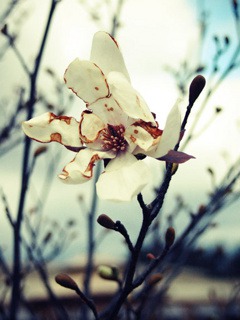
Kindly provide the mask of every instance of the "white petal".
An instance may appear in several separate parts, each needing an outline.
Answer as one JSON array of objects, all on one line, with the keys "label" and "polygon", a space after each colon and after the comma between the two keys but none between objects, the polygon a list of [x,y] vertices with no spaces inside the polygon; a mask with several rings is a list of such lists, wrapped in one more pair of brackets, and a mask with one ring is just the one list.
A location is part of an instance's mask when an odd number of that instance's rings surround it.
[{"label": "white petal", "polygon": [[150,170],[146,164],[142,161],[138,161],[134,156],[129,153],[123,154],[110,161],[106,168],[105,172],[101,174],[96,185],[97,191],[98,196],[103,199],[107,200],[122,201],[129,201],[133,199],[137,194],[141,192],[144,187],[151,181],[151,174]]},{"label": "white petal", "polygon": [[134,119],[138,119],[155,124],[154,118],[147,105],[143,98],[140,95],[131,85],[121,73],[117,72],[112,72],[108,75],[107,80],[109,85],[110,91],[113,97],[116,101],[121,109],[130,117]]},{"label": "white petal", "polygon": [[172,150],[178,142],[180,137],[181,125],[181,118],[180,111],[177,102],[171,110],[167,118],[165,127],[163,131],[163,133],[160,139],[159,143],[156,148],[149,153],[145,153],[148,155],[152,157],[157,158],[161,157],[167,154],[169,150]]},{"label": "white petal", "polygon": [[98,137],[100,131],[104,128],[105,128],[105,125],[99,117],[93,113],[89,113],[89,111],[84,111],[82,114],[81,120],[80,123],[80,132],[82,140],[87,143],[92,142],[94,142]]},{"label": "white petal", "polygon": [[69,66],[65,72],[64,78],[67,86],[78,96],[82,99],[87,103],[90,104],[100,98],[105,97],[109,95],[109,89],[107,84],[106,79],[101,69],[91,61],[87,61],[75,59]]},{"label": "white petal", "polygon": [[31,138],[40,142],[44,142],[45,143],[55,141],[62,144],[66,146],[75,147],[81,147],[82,145],[79,134],[79,123],[73,117],[61,116],[57,116],[52,113],[44,113],[43,115],[35,117],[29,120],[22,123],[22,127],[25,134]]},{"label": "white petal", "polygon": [[[141,125],[140,121],[138,126],[133,124],[129,126],[126,130],[125,134],[125,138],[127,141],[131,141],[136,144],[135,145],[140,147],[141,149],[146,151],[150,148],[156,143],[157,139],[156,137],[156,139],[150,134],[151,130],[151,129],[156,131],[159,129],[149,126],[149,124],[148,123],[144,123]],[[146,124],[146,129],[144,128],[144,124]]]},{"label": "white petal", "polygon": [[94,163],[99,160],[106,158],[111,158],[115,157],[111,154],[107,152],[102,152],[86,148],[87,149],[80,150],[74,159],[68,164],[64,167],[63,171],[59,176],[60,179],[69,184],[78,184],[83,183],[91,179],[93,174],[93,171]]},{"label": "white petal", "polygon": [[94,36],[92,46],[91,56],[90,60],[98,65],[106,76],[110,71],[117,71],[122,73],[130,83],[130,78],[127,70],[125,65],[123,57],[116,41],[109,34],[105,32],[99,31]]},{"label": "white petal", "polygon": [[106,98],[98,100],[89,106],[95,115],[96,114],[105,124],[120,125],[120,124],[125,125],[127,122],[128,117],[115,101],[112,96]]}]

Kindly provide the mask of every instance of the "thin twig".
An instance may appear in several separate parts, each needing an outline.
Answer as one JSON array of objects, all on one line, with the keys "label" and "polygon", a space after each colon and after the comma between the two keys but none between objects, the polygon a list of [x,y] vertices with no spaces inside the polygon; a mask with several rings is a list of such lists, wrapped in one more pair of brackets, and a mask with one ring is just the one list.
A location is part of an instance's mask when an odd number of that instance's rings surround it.
[{"label": "thin twig", "polygon": [[116,231],[123,235],[124,238],[128,246],[129,250],[129,251],[133,253],[134,249],[133,245],[131,241],[128,233],[125,227],[120,221],[116,221],[115,226],[115,231]]},{"label": "thin twig", "polygon": [[141,249],[146,235],[151,222],[149,213],[147,213],[143,211],[143,219],[140,231],[133,251],[131,251],[131,255],[129,263],[126,270],[126,274],[124,284],[122,289],[106,310],[98,317],[101,319],[114,319],[117,315],[126,298],[133,289],[132,284],[136,269]]},{"label": "thin twig", "polygon": [[[13,271],[13,282],[11,299],[10,314],[11,319],[15,320],[18,312],[19,299],[20,291],[20,285],[21,261],[20,238],[22,220],[24,208],[28,186],[29,180],[29,167],[31,140],[26,136],[25,141],[23,159],[22,175],[21,190],[18,209],[17,217],[16,221],[14,225],[14,239],[13,250],[14,254]],[[33,115],[36,98],[36,85],[40,66],[50,26],[57,2],[56,0],[52,0],[49,12],[47,23],[45,29],[40,47],[35,63],[34,69],[31,75],[30,80],[30,91],[28,105],[28,113],[27,118],[30,119]]]},{"label": "thin twig", "polygon": [[84,285],[84,294],[87,296],[91,295],[90,294],[90,282],[93,269],[93,261],[95,246],[94,235],[95,237],[94,226],[95,222],[96,210],[98,202],[98,198],[96,192],[96,187],[95,185],[101,171],[101,166],[99,162],[96,167],[96,170],[94,178],[92,200],[91,204],[91,208],[88,217],[88,239],[87,243],[88,245],[87,260],[88,258],[87,263],[85,276]]},{"label": "thin twig", "polygon": [[85,304],[86,302],[86,304],[92,311],[94,315],[96,320],[99,319],[98,316],[98,315],[95,305],[92,300],[91,300],[88,298],[87,297],[79,288],[76,288],[76,292],[80,297]]},{"label": "thin twig", "polygon": [[119,28],[120,24],[120,16],[121,12],[124,2],[124,0],[118,0],[117,6],[113,16],[112,18],[112,22],[111,33],[110,31],[111,36],[115,38],[116,37],[116,33]]},{"label": "thin twig", "polygon": [[20,1],[18,0],[12,0],[9,4],[7,8],[5,10],[0,17],[0,24],[4,23],[4,22],[10,15],[13,11],[15,7]]},{"label": "thin twig", "polygon": [[[26,251],[27,252],[31,262],[34,264],[35,268],[39,273],[42,280],[42,282],[45,286],[49,295],[50,299],[52,300],[53,304],[57,306],[56,311],[59,309],[62,312],[57,316],[62,317],[63,315],[64,319],[68,319],[67,313],[59,303],[52,290],[49,283],[48,276],[46,272],[45,265],[45,261],[42,256],[41,249],[38,247],[36,247],[37,255],[38,259],[35,258],[33,252],[32,248],[28,245],[24,237],[23,238],[22,234],[19,240],[22,243],[23,247]],[[1,190],[1,196],[5,211],[7,217],[12,227],[14,227],[14,223],[10,209],[9,205],[5,196],[2,189]],[[4,272],[8,277],[11,282],[13,282],[13,277],[9,268],[2,254],[1,249],[0,250],[0,256],[1,268],[2,266]],[[20,300],[29,310],[32,313],[30,306],[24,298],[22,294],[21,294],[19,298]],[[41,262],[39,263],[38,261],[40,258]]]},{"label": "thin twig", "polygon": [[40,261],[37,260],[32,251],[31,247],[27,244],[26,240],[22,238],[22,242],[28,254],[28,256],[30,260],[33,264],[35,268],[38,272],[45,287],[49,297],[55,308],[56,316],[57,314],[58,319],[64,319],[68,320],[69,318],[67,313],[62,304],[55,295],[53,291],[49,282],[49,277],[47,271],[45,267],[45,262],[43,257],[42,256],[40,248],[37,248],[37,254],[38,258]]},{"label": "thin twig", "polygon": [[14,52],[20,63],[20,64],[25,72],[27,76],[30,76],[31,73],[25,60],[23,56],[15,44],[15,40],[9,35],[7,35],[8,41],[9,39],[9,44],[12,49]]}]

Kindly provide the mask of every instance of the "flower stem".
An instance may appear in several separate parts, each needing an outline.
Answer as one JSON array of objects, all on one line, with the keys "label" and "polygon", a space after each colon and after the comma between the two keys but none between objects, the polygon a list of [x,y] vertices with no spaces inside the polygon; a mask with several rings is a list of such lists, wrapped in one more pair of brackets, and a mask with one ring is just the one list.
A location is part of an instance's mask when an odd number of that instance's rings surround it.
[{"label": "flower stem", "polygon": [[131,241],[128,233],[125,227],[120,221],[116,221],[115,228],[116,231],[120,233],[124,237],[127,244],[130,252],[133,252],[134,250],[134,248]]},{"label": "flower stem", "polygon": [[96,167],[96,171],[94,177],[94,181],[93,186],[94,186],[92,198],[91,208],[88,217],[88,243],[87,241],[88,246],[88,250],[87,259],[88,257],[84,284],[84,294],[87,296],[91,295],[90,294],[90,281],[93,269],[93,259],[95,247],[94,234],[95,234],[94,229],[94,225],[96,213],[96,210],[98,202],[98,198],[96,192],[96,182],[100,174],[101,168],[101,166],[99,162]]},{"label": "flower stem", "polygon": [[131,251],[131,256],[127,271],[123,288],[117,297],[110,306],[107,311],[98,318],[102,319],[115,319],[121,307],[125,301],[130,292],[134,289],[133,285],[133,281],[141,249],[148,230],[151,223],[150,217],[149,213],[143,210],[143,219],[142,224],[137,241],[134,247],[134,250]]}]

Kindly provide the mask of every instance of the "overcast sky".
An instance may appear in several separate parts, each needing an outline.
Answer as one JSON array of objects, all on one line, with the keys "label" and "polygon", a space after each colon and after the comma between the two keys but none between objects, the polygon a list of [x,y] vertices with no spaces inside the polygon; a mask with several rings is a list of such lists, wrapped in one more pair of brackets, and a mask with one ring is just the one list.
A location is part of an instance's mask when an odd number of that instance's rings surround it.
[{"label": "overcast sky", "polygon": [[[159,124],[163,126],[168,112],[179,96],[172,77],[164,71],[166,65],[178,68],[179,64],[187,58],[188,62],[194,66],[200,55],[204,63],[209,64],[214,54],[214,48],[212,38],[213,34],[221,35],[230,35],[233,42],[236,38],[230,5],[231,1],[223,0],[196,1],[192,0],[126,0],[121,15],[121,27],[117,33],[117,39],[123,54],[134,86],[146,100],[151,110],[156,113]],[[200,127],[210,118],[214,111],[214,106],[222,106],[224,111],[219,116],[212,126],[190,145],[187,151],[195,156],[197,160],[192,160],[182,166],[174,181],[170,195],[172,196],[181,190],[185,191],[185,197],[191,199],[193,205],[195,200],[204,199],[206,195],[203,190],[210,187],[209,179],[206,170],[206,166],[213,166],[221,174],[226,165],[220,153],[227,151],[231,160],[235,159],[239,153],[239,130],[237,126],[240,116],[239,106],[240,96],[240,77],[235,71],[223,84],[218,91],[210,101],[209,106],[203,117]],[[89,15],[78,0],[62,0],[57,8],[51,28],[42,66],[53,68],[61,79],[64,72],[69,63],[77,57],[88,59],[90,53],[92,37],[95,32],[100,30],[110,31],[109,15],[103,7],[98,11],[103,18],[99,24],[90,20]],[[20,27],[18,46],[28,62],[33,62],[39,44],[50,3],[50,0],[25,0],[12,16],[9,21],[9,30],[14,31]],[[78,193],[88,193],[91,185],[77,186],[70,186],[62,185],[56,177],[46,203],[46,211],[53,215],[59,214],[62,218],[71,212],[74,217],[79,217],[79,206],[75,200]],[[20,168],[21,160],[21,147],[1,158],[2,175],[1,186],[11,201],[11,209],[16,212],[19,189]],[[18,64],[12,52],[8,53],[0,63],[0,85],[2,89],[0,95],[5,98],[10,96],[14,86],[24,79],[21,68]],[[137,208],[136,204],[126,204],[113,206],[102,201],[98,213],[107,213],[115,219],[123,220],[133,230],[141,219],[139,212],[132,212],[133,208]],[[208,30],[206,43],[201,54],[199,54],[199,30],[197,22],[204,5],[208,12]],[[73,155],[63,150],[62,157],[57,166],[56,175],[66,163],[72,159]],[[46,165],[46,160],[40,160],[40,165],[35,177],[39,180]],[[78,118],[80,101],[75,101],[74,109],[68,112]],[[215,232],[215,238],[220,238],[228,233],[223,227]],[[37,197],[39,190],[34,181],[32,190],[32,202]],[[240,222],[235,209],[231,216],[232,221],[237,222],[239,229]],[[39,88],[47,91],[46,84],[44,76],[39,83]],[[154,164],[153,169],[155,176],[161,176],[157,173],[160,168]],[[4,10],[4,3],[0,2],[0,10]],[[4,42],[4,38],[0,35],[0,44]],[[181,107],[184,114],[185,100]],[[196,112],[201,100],[196,105]],[[62,148],[54,146],[58,151]],[[224,67],[224,58],[221,66]],[[65,198],[64,204],[60,201]],[[231,55],[231,49],[227,56]],[[150,197],[147,192],[146,197]]]}]

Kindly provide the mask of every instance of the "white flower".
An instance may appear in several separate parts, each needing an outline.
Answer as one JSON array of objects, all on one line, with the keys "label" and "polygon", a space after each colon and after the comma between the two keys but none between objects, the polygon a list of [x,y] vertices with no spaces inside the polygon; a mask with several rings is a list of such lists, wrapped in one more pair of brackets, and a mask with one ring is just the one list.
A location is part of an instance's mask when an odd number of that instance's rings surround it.
[{"label": "white flower", "polygon": [[26,135],[40,142],[50,142],[55,141],[62,144],[71,150],[78,151],[74,159],[65,166],[59,177],[66,183],[82,183],[92,179],[94,163],[105,158],[107,164],[96,185],[98,196],[103,199],[129,201],[140,192],[151,180],[150,170],[144,161],[138,159],[138,155],[150,156],[162,160],[181,163],[187,160],[191,157],[184,154],[171,151],[179,140],[181,123],[179,110],[177,104],[173,107],[167,119],[164,131],[160,130],[146,103],[140,95],[132,86],[122,55],[116,42],[110,35],[104,32],[97,32],[93,39],[90,61],[75,59],[66,70],[64,78],[67,86],[86,103],[86,110],[82,112],[79,123],[75,118],[64,116],[57,116],[52,113],[46,113],[23,123],[23,129]]}]

